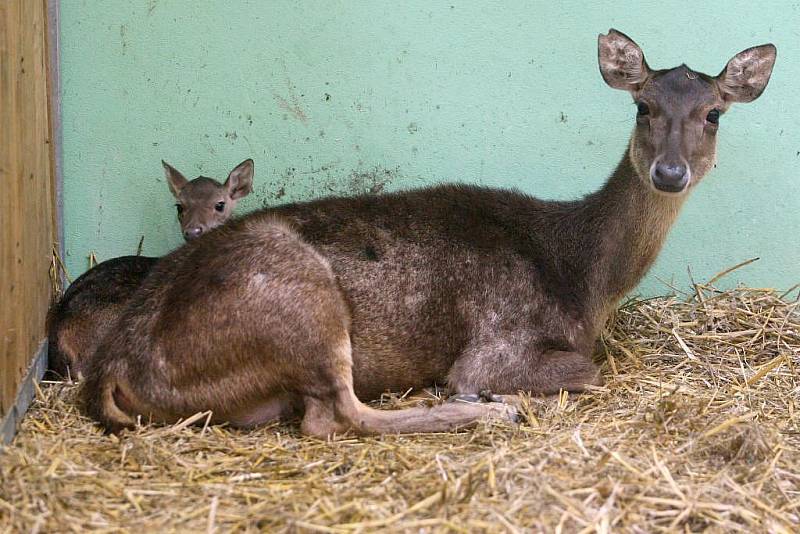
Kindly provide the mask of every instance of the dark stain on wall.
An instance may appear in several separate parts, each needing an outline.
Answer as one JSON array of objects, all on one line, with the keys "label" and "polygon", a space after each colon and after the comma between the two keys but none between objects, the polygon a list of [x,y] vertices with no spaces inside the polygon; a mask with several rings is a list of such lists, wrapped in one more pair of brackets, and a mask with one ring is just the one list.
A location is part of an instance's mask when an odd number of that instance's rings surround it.
[{"label": "dark stain on wall", "polygon": [[329,196],[350,196],[362,194],[370,194],[374,195],[382,193],[395,181],[399,178],[399,168],[391,169],[380,166],[367,170],[354,170],[344,176],[335,170],[335,166],[329,165],[307,171],[299,171],[295,168],[288,168],[275,180],[270,181],[262,190],[255,194],[264,206],[296,200],[300,201]]},{"label": "dark stain on wall", "polygon": [[121,54],[125,56],[127,49],[127,42],[126,37],[127,29],[125,25],[120,25],[119,33],[120,35],[121,47]]}]

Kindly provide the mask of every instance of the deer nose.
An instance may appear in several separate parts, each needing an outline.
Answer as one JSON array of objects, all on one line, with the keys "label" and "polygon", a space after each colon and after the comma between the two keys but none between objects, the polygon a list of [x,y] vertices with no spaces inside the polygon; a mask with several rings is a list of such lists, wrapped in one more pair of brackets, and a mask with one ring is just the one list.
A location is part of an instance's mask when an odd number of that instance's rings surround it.
[{"label": "deer nose", "polygon": [[194,239],[202,235],[203,231],[202,227],[196,226],[195,227],[187,228],[184,232],[184,236],[186,241]]},{"label": "deer nose", "polygon": [[653,184],[658,190],[666,192],[679,192],[684,190],[688,183],[689,179],[689,175],[687,167],[682,164],[668,164],[659,162],[655,167],[652,177]]}]

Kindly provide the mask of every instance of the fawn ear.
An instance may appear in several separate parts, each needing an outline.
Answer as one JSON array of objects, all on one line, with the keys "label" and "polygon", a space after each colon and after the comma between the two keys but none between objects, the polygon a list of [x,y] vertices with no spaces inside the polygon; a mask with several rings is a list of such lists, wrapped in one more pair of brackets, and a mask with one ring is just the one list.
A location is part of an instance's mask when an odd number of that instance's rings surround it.
[{"label": "fawn ear", "polygon": [[727,101],[744,103],[752,101],[759,97],[768,84],[776,58],[777,50],[771,43],[746,49],[739,53],[730,60],[716,79],[720,90]]},{"label": "fawn ear", "polygon": [[188,183],[187,179],[178,171],[166,162],[162,160],[162,164],[164,169],[169,188],[175,198],[178,198],[179,195],[184,186]]},{"label": "fawn ear", "polygon": [[235,167],[230,173],[225,183],[229,195],[232,199],[237,200],[246,196],[252,191],[254,168],[254,163],[252,159],[247,159]]},{"label": "fawn ear", "polygon": [[599,67],[604,80],[611,88],[626,90],[632,93],[639,91],[650,74],[650,70],[646,63],[643,52],[635,42],[624,34],[611,28],[607,35],[599,34],[598,39],[598,55]]}]

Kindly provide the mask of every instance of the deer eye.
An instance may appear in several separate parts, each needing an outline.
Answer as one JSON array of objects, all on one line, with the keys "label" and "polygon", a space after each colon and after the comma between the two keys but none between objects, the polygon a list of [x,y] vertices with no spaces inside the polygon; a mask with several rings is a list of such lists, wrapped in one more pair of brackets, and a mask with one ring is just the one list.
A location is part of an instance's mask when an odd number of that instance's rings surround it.
[{"label": "deer eye", "polygon": [[637,105],[637,115],[641,117],[650,115],[650,110],[648,105],[642,102],[638,102]]},{"label": "deer eye", "polygon": [[708,114],[706,118],[706,120],[710,123],[714,124],[718,124],[719,119],[720,115],[720,111],[717,109],[712,109]]},{"label": "deer eye", "polygon": [[184,210],[184,208],[181,204],[177,204],[175,205],[177,212],[178,218],[181,218],[183,214]]},{"label": "deer eye", "polygon": [[225,202],[223,201],[219,201],[221,202],[217,202],[214,207],[217,212],[223,212],[225,207]]}]

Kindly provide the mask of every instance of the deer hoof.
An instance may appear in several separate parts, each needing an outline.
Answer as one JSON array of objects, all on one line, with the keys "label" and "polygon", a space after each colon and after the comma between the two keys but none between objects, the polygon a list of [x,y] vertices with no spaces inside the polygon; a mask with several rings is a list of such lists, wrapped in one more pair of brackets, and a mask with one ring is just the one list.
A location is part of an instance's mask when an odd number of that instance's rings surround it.
[{"label": "deer hoof", "polygon": [[523,417],[516,407],[506,402],[502,396],[492,394],[490,390],[483,390],[477,394],[458,394],[448,397],[446,402],[450,403],[459,402],[470,403],[491,404],[493,409],[492,417],[506,419],[513,423],[522,423]]},{"label": "deer hoof", "polygon": [[450,403],[457,402],[461,402],[476,403],[482,401],[480,394],[458,394],[449,396],[446,402]]},{"label": "deer hoof", "polygon": [[502,396],[494,395],[490,390],[486,389],[481,391],[477,394],[458,394],[449,396],[446,402],[468,402],[472,403],[485,402],[490,402],[503,403],[505,402]]}]

